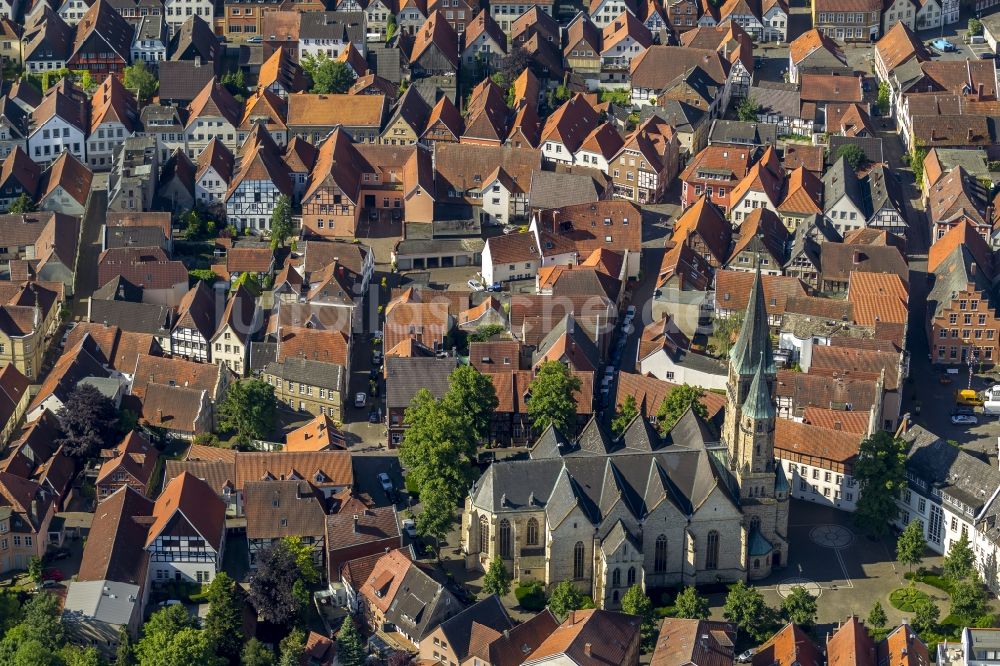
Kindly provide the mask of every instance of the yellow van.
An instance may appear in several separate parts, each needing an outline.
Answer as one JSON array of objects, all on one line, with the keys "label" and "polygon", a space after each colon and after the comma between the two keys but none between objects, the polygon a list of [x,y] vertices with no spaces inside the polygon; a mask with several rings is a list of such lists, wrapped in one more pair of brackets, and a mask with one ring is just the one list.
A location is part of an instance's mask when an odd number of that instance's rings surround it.
[{"label": "yellow van", "polygon": [[973,406],[981,406],[984,404],[982,399],[977,395],[976,391],[969,389],[961,390],[956,393],[956,403],[960,405]]}]

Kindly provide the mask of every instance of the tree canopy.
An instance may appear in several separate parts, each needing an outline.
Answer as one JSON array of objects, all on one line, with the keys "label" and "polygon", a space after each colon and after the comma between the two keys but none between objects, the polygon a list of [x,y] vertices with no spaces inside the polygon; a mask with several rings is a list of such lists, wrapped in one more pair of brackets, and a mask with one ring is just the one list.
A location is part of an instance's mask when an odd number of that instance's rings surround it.
[{"label": "tree canopy", "polygon": [[337,655],[339,663],[343,666],[363,666],[365,658],[364,648],[361,642],[361,638],[352,618],[348,617],[344,621],[337,635]]},{"label": "tree canopy", "polygon": [[140,59],[133,64],[124,68],[124,84],[126,88],[138,91],[138,98],[142,101],[146,101],[151,100],[158,90],[159,86],[159,79],[148,68],[145,62]]},{"label": "tree canopy", "polygon": [[710,609],[708,599],[699,595],[694,587],[688,586],[683,589],[677,596],[674,603],[676,616],[679,618],[692,619],[707,619],[710,615]]},{"label": "tree canopy", "polygon": [[690,407],[698,417],[703,419],[707,418],[707,409],[701,401],[704,393],[700,388],[693,387],[685,383],[670,390],[661,404],[657,413],[659,431],[664,434],[670,431],[685,412]]},{"label": "tree canopy", "polygon": [[742,631],[753,638],[758,644],[763,643],[771,634],[774,624],[774,610],[766,604],[760,591],[740,580],[731,587],[726,599],[724,607],[724,616],[726,620],[734,623]]},{"label": "tree canopy", "polygon": [[444,405],[456,416],[466,421],[477,442],[486,440],[489,436],[492,417],[499,404],[494,386],[490,378],[469,365],[461,365],[451,372],[449,379],[449,388],[443,399]]},{"label": "tree canopy", "polygon": [[782,616],[788,621],[808,629],[815,623],[817,612],[816,598],[802,586],[798,585],[791,588],[789,595],[782,600],[781,608]]},{"label": "tree canopy", "polygon": [[574,435],[576,428],[576,413],[577,407],[574,394],[581,389],[581,380],[572,374],[566,365],[557,361],[545,361],[539,365],[536,375],[529,387],[530,396],[527,401],[527,411],[534,427],[539,430],[544,430],[550,425],[566,435]]},{"label": "tree canopy", "polygon": [[288,195],[282,194],[276,200],[271,219],[270,240],[272,250],[283,247],[288,238],[292,235],[293,229],[291,200]]},{"label": "tree canopy", "polygon": [[755,122],[760,108],[760,104],[754,98],[747,96],[738,103],[736,110],[738,119],[745,122]]},{"label": "tree canopy", "polygon": [[216,655],[207,633],[197,628],[196,623],[183,605],[172,605],[155,613],[148,619],[143,627],[143,635],[136,646],[136,654],[141,666],[185,666],[196,663],[211,666],[220,666],[224,662]]},{"label": "tree canopy", "polygon": [[914,520],[909,522],[897,540],[897,560],[911,571],[914,565],[918,565],[922,563],[923,554],[926,547],[922,526],[919,521]]},{"label": "tree canopy", "polygon": [[263,439],[270,435],[276,421],[276,405],[273,386],[261,380],[255,379],[246,379],[230,385],[219,410],[221,428],[235,431],[237,439],[241,444],[247,445],[252,439]]},{"label": "tree canopy", "polygon": [[28,196],[26,193],[22,193],[9,205],[7,212],[9,214],[24,214],[37,211],[37,205],[32,197]]},{"label": "tree canopy", "polygon": [[309,75],[312,82],[311,92],[322,94],[339,94],[346,93],[354,82],[354,76],[350,69],[345,63],[331,58],[322,52],[317,55],[307,54],[302,58],[301,63],[304,71]]},{"label": "tree canopy", "polygon": [[906,482],[905,465],[907,445],[903,441],[884,431],[879,431],[862,441],[854,468],[854,476],[859,486],[859,496],[854,517],[856,524],[873,536],[882,537],[888,532],[890,525],[897,513],[896,500]]},{"label": "tree canopy", "polygon": [[484,578],[482,591],[485,596],[495,595],[502,598],[509,593],[511,585],[510,577],[500,556],[495,556],[491,562],[487,570]]},{"label": "tree canopy", "polygon": [[593,607],[593,601],[582,593],[571,581],[561,581],[555,585],[549,598],[549,608],[554,615],[561,621],[572,611],[586,608]]},{"label": "tree canopy", "polygon": [[301,576],[296,553],[282,540],[275,543],[258,555],[258,567],[251,577],[248,595],[249,600],[260,616],[269,622],[287,626],[298,617],[300,601],[293,592],[294,584]]},{"label": "tree canopy", "polygon": [[628,395],[625,400],[619,408],[616,416],[612,419],[611,428],[614,435],[619,436],[624,433],[625,430],[634,417],[638,415],[638,409],[634,396]]},{"label": "tree canopy", "polygon": [[62,429],[62,437],[57,441],[68,455],[78,459],[85,459],[94,455],[103,447],[109,446],[118,439],[117,422],[118,414],[113,402],[92,384],[81,383],[76,385],[69,393],[58,413]]},{"label": "tree canopy", "polygon": [[971,577],[976,574],[975,565],[975,555],[970,545],[967,535],[964,531],[958,539],[951,544],[944,558],[943,567],[943,574],[951,580],[958,581]]},{"label": "tree canopy", "polygon": [[242,604],[236,588],[235,581],[224,572],[219,572],[208,587],[207,595],[209,610],[203,626],[209,643],[216,655],[232,664],[238,664],[244,640],[242,621]]},{"label": "tree canopy", "polygon": [[855,144],[845,144],[839,148],[836,155],[837,159],[844,158],[848,165],[856,171],[863,167],[867,163],[868,159],[863,149],[859,146]]}]

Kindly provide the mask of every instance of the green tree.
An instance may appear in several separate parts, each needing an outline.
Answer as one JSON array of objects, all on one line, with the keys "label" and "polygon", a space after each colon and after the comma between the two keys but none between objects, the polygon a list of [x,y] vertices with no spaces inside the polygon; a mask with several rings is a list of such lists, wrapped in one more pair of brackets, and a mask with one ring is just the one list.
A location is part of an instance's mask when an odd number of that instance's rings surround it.
[{"label": "green tree", "polygon": [[890,109],[891,89],[887,81],[883,81],[879,83],[877,99],[877,106],[882,116],[885,116],[889,114]]},{"label": "green tree", "polygon": [[137,91],[137,95],[140,101],[147,101],[151,100],[158,90],[159,84],[158,78],[150,71],[142,60],[137,60],[134,64],[129,66],[124,69],[124,84],[126,88]]},{"label": "green tree", "polygon": [[244,271],[231,283],[231,291],[235,292],[242,285],[252,296],[259,297],[262,292],[262,286],[256,273],[252,271]]},{"label": "green tree", "polygon": [[114,666],[133,666],[135,663],[135,653],[131,637],[125,627],[121,627],[119,631],[118,644],[115,657]]},{"label": "green tree", "polygon": [[736,110],[739,121],[750,122],[756,122],[760,107],[759,103],[753,98],[748,96],[742,99],[738,104]]},{"label": "green tree", "polygon": [[302,629],[296,628],[280,642],[278,666],[299,666],[305,648],[306,638],[306,634]]},{"label": "green tree", "polygon": [[697,416],[703,419],[707,418],[707,410],[701,400],[704,394],[700,388],[693,387],[685,383],[670,390],[661,404],[657,413],[659,431],[664,434],[670,431],[681,417],[690,407]]},{"label": "green tree", "polygon": [[[437,400],[425,389],[419,389],[404,414],[404,422],[407,426],[399,452],[400,460],[407,470],[408,480],[414,485],[422,498],[430,484],[440,482],[438,490],[446,494],[450,505],[454,505],[462,498],[464,491],[472,477],[472,463],[476,458],[477,440],[464,418],[455,414],[454,410],[443,400]],[[458,399],[456,394],[451,403]]]},{"label": "green tree", "polygon": [[545,361],[539,366],[535,377],[529,386],[530,396],[527,401],[527,411],[534,427],[541,431],[551,425],[561,432],[569,436],[575,433],[575,426],[577,406],[574,394],[581,389],[581,380],[572,374],[566,365],[558,361]]},{"label": "green tree", "polygon": [[850,167],[856,171],[863,167],[868,161],[867,157],[864,151],[860,146],[853,144],[847,144],[840,147],[836,154],[837,159],[843,158]]},{"label": "green tree", "polygon": [[210,644],[217,655],[233,664],[238,663],[244,639],[242,621],[242,605],[237,593],[235,582],[224,572],[220,572],[214,578],[207,591],[209,610],[203,626]]},{"label": "green tree", "polygon": [[181,225],[185,230],[185,240],[192,241],[197,241],[214,236],[216,231],[216,225],[214,221],[206,217],[199,211],[195,209],[190,209],[180,215],[179,220]]},{"label": "green tree", "polygon": [[510,577],[502,560],[499,556],[495,556],[491,562],[485,575],[482,590],[485,596],[489,596],[494,594],[501,598],[505,596],[509,593],[511,585]]},{"label": "green tree", "polygon": [[717,353],[721,356],[727,356],[742,327],[745,315],[742,310],[726,317],[716,317],[713,321],[713,338]]},{"label": "green tree", "polygon": [[570,581],[561,581],[555,585],[549,598],[549,608],[556,617],[561,621],[566,618],[571,611],[583,609],[587,601],[587,597]]},{"label": "green tree", "polygon": [[28,575],[30,579],[37,584],[42,582],[43,576],[43,566],[41,558],[32,555],[28,565]]},{"label": "green tree", "polygon": [[621,600],[621,608],[623,612],[641,619],[641,633],[644,644],[648,646],[656,638],[656,626],[652,603],[640,584],[634,584],[626,591]]},{"label": "green tree", "polygon": [[914,520],[908,523],[906,527],[900,535],[897,541],[897,560],[911,571],[914,565],[920,565],[926,545],[922,527],[919,521]]},{"label": "green tree", "polygon": [[243,648],[240,662],[241,666],[274,666],[274,654],[268,647],[255,638],[250,638]]},{"label": "green tree", "polygon": [[96,647],[83,647],[71,644],[67,644],[58,651],[58,662],[65,666],[104,666],[105,663]]},{"label": "green tree", "polygon": [[6,590],[0,590],[0,637],[6,634],[8,630],[21,622],[22,618],[22,608],[16,594],[7,588]]},{"label": "green tree", "polygon": [[282,194],[277,198],[272,214],[271,221],[270,240],[272,249],[283,247],[288,238],[292,235],[293,229],[291,200],[289,196]]},{"label": "green tree", "polygon": [[968,31],[968,36],[982,36],[984,31],[982,22],[976,18],[970,18],[967,25]]},{"label": "green tree", "polygon": [[940,608],[928,597],[922,597],[916,604],[911,622],[916,631],[921,634],[932,631],[936,628],[940,615]]},{"label": "green tree", "polygon": [[444,406],[452,412],[453,416],[465,422],[477,442],[485,441],[489,436],[493,414],[499,404],[494,386],[490,378],[469,365],[460,365],[449,375],[449,388],[443,399]]},{"label": "green tree", "polygon": [[876,599],[867,619],[867,624],[872,633],[879,637],[883,637],[888,621],[887,616],[880,602]]},{"label": "green tree", "polygon": [[10,214],[24,214],[37,211],[37,205],[32,198],[25,193],[22,193],[12,202],[7,211]]},{"label": "green tree", "polygon": [[964,531],[957,541],[953,542],[944,558],[943,567],[944,576],[954,581],[960,581],[975,575],[975,555],[969,543],[967,535]]},{"label": "green tree", "polygon": [[498,324],[488,324],[480,327],[473,333],[468,336],[469,342],[484,342],[489,340],[496,335],[506,332],[506,328],[502,325]]},{"label": "green tree", "polygon": [[297,611],[296,615],[298,628],[308,628],[310,609],[311,611],[311,594],[306,584],[302,578],[298,578],[292,585],[292,598],[296,601],[297,607]]},{"label": "green tree", "polygon": [[896,516],[896,499],[906,482],[905,465],[907,447],[905,442],[884,431],[879,431],[861,442],[858,456],[854,465],[854,476],[859,486],[859,496],[854,518],[857,525],[875,537],[882,537],[889,531],[889,526]]},{"label": "green tree", "polygon": [[354,77],[349,67],[343,62],[329,58],[323,52],[315,56],[308,54],[303,58],[301,63],[303,68],[309,75],[312,81],[311,92],[324,94],[339,93],[347,93],[354,81]]},{"label": "green tree", "polygon": [[816,620],[817,610],[816,598],[802,586],[794,586],[788,596],[783,599],[781,606],[782,615],[788,621],[799,625],[805,628],[811,627]]},{"label": "green tree", "polygon": [[394,37],[398,30],[398,25],[396,17],[394,14],[390,14],[387,20],[386,33],[386,42],[389,42]]},{"label": "green tree", "polygon": [[273,386],[263,381],[254,378],[233,383],[229,388],[220,408],[220,425],[225,429],[234,430],[238,441],[246,446],[253,439],[262,439],[268,436],[273,430],[276,418],[276,406]]},{"label": "green tree", "polygon": [[365,652],[360,635],[352,618],[348,617],[344,621],[336,637],[337,645],[337,655],[341,666],[363,666],[365,658]]},{"label": "green tree", "polygon": [[723,615],[726,620],[734,623],[742,631],[753,638],[758,644],[764,642],[770,635],[774,622],[774,611],[766,604],[760,591],[754,587],[749,586],[741,580],[731,586],[725,602]]},{"label": "green tree", "polygon": [[450,530],[455,518],[455,509],[454,490],[448,486],[446,482],[439,479],[430,482],[422,487],[419,493],[421,504],[421,511],[415,518],[415,529],[421,536],[432,538],[435,544],[435,555],[439,558],[441,542]]},{"label": "green tree", "polygon": [[301,577],[295,553],[281,540],[274,543],[259,555],[257,568],[251,576],[247,594],[251,605],[263,619],[274,624],[289,626],[300,617],[302,609],[302,601],[296,593],[295,584]]},{"label": "green tree", "polygon": [[220,279],[218,275],[214,273],[211,269],[192,269],[188,271],[190,286],[194,286],[199,282],[206,282],[208,286],[211,286]]},{"label": "green tree", "polygon": [[206,633],[196,628],[195,621],[190,617],[186,608],[181,605],[173,605],[152,615],[143,628],[143,636],[135,647],[141,666],[187,666],[191,664],[218,666],[224,662],[216,656]]},{"label": "green tree", "polygon": [[38,593],[22,606],[20,622],[8,630],[0,641],[0,664],[28,665],[35,663],[31,659],[39,654],[46,655],[46,660],[38,663],[54,663],[54,653],[66,642],[63,626],[59,618],[60,608],[58,598],[54,595],[46,593]]},{"label": "green tree", "polygon": [[694,587],[688,586],[683,589],[677,596],[674,604],[676,617],[687,619],[708,619],[710,612],[709,602],[708,599],[699,595]]},{"label": "green tree", "polygon": [[951,612],[965,619],[967,625],[975,624],[975,620],[986,614],[988,601],[986,592],[978,577],[962,579],[955,584],[951,597]]},{"label": "green tree", "polygon": [[915,140],[912,148],[909,154],[909,165],[914,175],[914,181],[919,188],[923,180],[924,160],[928,153],[928,148],[919,141]]},{"label": "green tree", "polygon": [[622,435],[627,427],[638,414],[638,410],[634,396],[628,395],[620,407],[617,414],[613,419],[611,423],[611,429],[616,436]]},{"label": "green tree", "polygon": [[226,88],[229,93],[235,96],[245,97],[248,91],[245,80],[245,77],[242,69],[235,69],[237,70],[224,73],[219,82],[222,86]]},{"label": "green tree", "polygon": [[305,543],[301,537],[297,536],[289,536],[283,538],[284,545],[292,554],[302,579],[309,584],[313,584],[319,581],[319,571],[315,563],[315,549],[309,544]]}]

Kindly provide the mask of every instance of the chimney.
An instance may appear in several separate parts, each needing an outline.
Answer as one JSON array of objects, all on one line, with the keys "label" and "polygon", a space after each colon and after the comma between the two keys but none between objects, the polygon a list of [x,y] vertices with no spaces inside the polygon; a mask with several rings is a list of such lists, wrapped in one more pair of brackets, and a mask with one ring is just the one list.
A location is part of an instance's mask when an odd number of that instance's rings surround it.
[{"label": "chimney", "polygon": [[195,68],[200,68],[201,66],[201,57],[199,56],[195,56],[194,60],[194,64]]},{"label": "chimney", "polygon": [[592,657],[592,645],[590,642],[586,642],[584,646],[584,655],[589,658]]},{"label": "chimney", "polygon": [[970,264],[969,271],[971,276],[974,277],[976,276],[976,263],[977,262],[974,261],[970,262]]},{"label": "chimney", "polygon": [[353,529],[354,533],[358,533],[359,529],[359,515],[354,513],[353,518]]},{"label": "chimney", "polygon": [[859,251],[854,251],[853,254],[852,260],[854,265],[860,264],[862,260],[862,253]]},{"label": "chimney", "polygon": [[162,410],[161,408],[157,408],[156,412],[157,416],[157,421],[161,423],[162,423],[163,419],[163,415]]},{"label": "chimney", "polygon": [[979,83],[977,88],[978,92],[978,96],[981,101],[984,95],[984,85],[983,83]]},{"label": "chimney", "polygon": [[972,141],[973,139],[974,134],[974,130],[970,127],[967,132],[967,137],[968,141]]}]

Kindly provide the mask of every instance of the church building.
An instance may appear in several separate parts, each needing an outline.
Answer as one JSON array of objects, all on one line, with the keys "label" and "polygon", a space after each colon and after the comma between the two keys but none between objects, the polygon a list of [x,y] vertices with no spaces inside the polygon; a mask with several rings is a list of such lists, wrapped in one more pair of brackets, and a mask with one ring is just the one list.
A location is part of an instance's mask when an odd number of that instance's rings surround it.
[{"label": "church building", "polygon": [[761,277],[757,271],[743,328],[730,354],[727,388],[728,401],[721,433],[689,409],[665,435],[639,414],[617,439],[593,418],[574,440],[549,427],[529,451],[529,459],[496,462],[473,484],[463,512],[462,544],[467,568],[483,570],[499,555],[515,582],[538,580],[547,585],[571,580],[601,608],[618,609],[623,593],[636,582],[647,588],[684,585],[698,585],[764,578],[787,561],[789,484],[774,454],[776,368],[770,346]]}]

